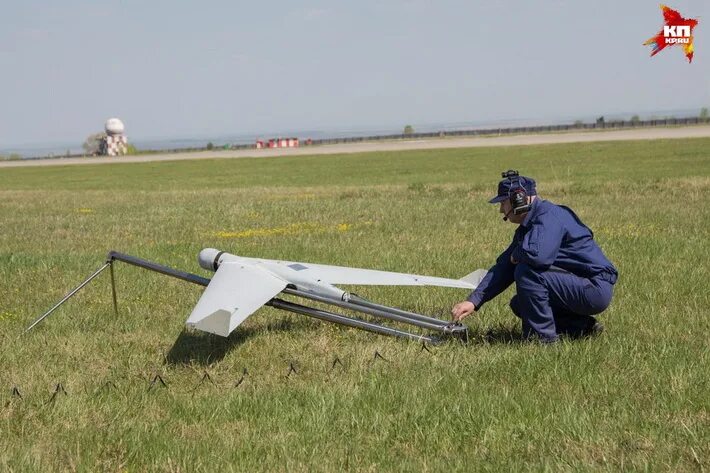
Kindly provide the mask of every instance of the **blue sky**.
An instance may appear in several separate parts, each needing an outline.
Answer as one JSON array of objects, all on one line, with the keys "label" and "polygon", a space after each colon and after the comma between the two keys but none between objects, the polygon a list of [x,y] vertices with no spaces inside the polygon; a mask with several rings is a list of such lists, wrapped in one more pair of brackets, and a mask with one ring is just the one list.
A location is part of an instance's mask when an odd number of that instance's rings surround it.
[{"label": "blue sky", "polygon": [[701,19],[695,31],[696,56],[690,65],[677,47],[651,58],[642,43],[661,28],[662,20],[658,1],[481,1],[248,2],[230,1],[66,1],[5,2],[0,15],[0,147],[56,142],[82,142],[88,134],[101,130],[104,120],[116,115],[125,121],[129,138],[217,136],[286,130],[400,128],[408,124],[479,122],[509,119],[551,119],[664,110],[697,109],[710,105],[710,3],[705,0],[669,1],[669,5],[685,16]]}]

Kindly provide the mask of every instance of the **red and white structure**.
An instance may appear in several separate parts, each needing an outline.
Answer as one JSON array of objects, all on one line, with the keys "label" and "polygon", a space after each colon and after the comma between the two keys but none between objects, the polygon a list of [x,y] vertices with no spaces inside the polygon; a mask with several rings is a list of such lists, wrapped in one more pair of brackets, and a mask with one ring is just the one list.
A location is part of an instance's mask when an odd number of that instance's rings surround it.
[{"label": "red and white structure", "polygon": [[122,121],[117,118],[110,118],[105,125],[105,133],[106,133],[101,142],[99,151],[101,155],[110,156],[114,156],[125,155],[127,152],[127,146],[128,144],[126,135],[124,133],[125,127]]},{"label": "red and white structure", "polygon": [[127,152],[127,139],[125,135],[106,135],[103,139],[101,143],[100,150],[100,154],[106,156],[114,156],[125,155]]},{"label": "red and white structure", "polygon": [[269,139],[268,141],[260,140],[256,140],[256,149],[273,148],[294,148],[299,147],[299,139],[293,137],[291,138],[281,138]]}]

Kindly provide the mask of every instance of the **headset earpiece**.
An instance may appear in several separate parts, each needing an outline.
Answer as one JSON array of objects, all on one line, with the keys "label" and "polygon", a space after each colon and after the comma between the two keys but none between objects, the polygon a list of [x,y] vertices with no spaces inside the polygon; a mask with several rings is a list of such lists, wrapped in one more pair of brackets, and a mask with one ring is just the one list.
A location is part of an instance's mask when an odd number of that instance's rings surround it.
[{"label": "headset earpiece", "polygon": [[531,206],[528,203],[528,196],[526,190],[519,180],[521,179],[518,172],[513,170],[502,173],[503,177],[508,179],[511,184],[509,192],[509,201],[511,205],[513,214],[518,215],[529,211]]},{"label": "headset earpiece", "polygon": [[511,205],[514,212],[518,209],[523,207],[527,205],[527,195],[524,189],[520,188],[522,189],[517,189],[512,192],[510,199]]}]

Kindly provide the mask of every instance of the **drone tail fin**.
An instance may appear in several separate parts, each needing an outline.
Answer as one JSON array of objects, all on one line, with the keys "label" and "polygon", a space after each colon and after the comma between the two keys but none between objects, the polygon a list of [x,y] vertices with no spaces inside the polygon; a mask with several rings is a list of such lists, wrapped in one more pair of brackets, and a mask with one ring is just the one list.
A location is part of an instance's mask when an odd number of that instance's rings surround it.
[{"label": "drone tail fin", "polygon": [[487,270],[482,269],[478,269],[467,275],[459,279],[462,281],[472,284],[474,289],[479,285],[488,272]]}]

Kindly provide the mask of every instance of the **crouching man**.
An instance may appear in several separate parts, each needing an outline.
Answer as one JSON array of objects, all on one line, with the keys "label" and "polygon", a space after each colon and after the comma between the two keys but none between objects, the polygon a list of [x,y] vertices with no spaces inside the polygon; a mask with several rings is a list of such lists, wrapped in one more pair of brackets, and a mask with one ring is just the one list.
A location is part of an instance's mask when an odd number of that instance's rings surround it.
[{"label": "crouching man", "polygon": [[452,310],[453,321],[458,322],[480,308],[515,282],[517,294],[509,302],[514,314],[522,320],[522,329],[524,338],[537,338],[543,342],[556,342],[562,333],[574,338],[599,333],[603,328],[594,316],[604,311],[610,303],[618,272],[593,239],[593,233],[570,208],[538,198],[534,179],[518,175],[517,171],[506,171],[498,187],[498,194],[488,202],[499,203],[504,220],[518,225],[511,244],[497,259],[496,263],[466,301],[456,304]]}]

